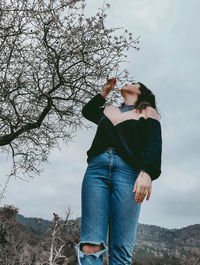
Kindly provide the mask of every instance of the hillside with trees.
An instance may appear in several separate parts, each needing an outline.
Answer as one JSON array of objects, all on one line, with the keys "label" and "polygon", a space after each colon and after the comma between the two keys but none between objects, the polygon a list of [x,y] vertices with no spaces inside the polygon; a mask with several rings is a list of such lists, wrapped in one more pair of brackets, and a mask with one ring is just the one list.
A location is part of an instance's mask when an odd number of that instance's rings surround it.
[{"label": "hillside with trees", "polygon": [[[76,220],[70,219],[70,208],[66,213],[66,217],[63,221],[57,214],[53,213],[53,217],[51,221],[40,218],[25,217],[18,213],[18,209],[12,206],[4,206],[0,211],[0,265],[44,265],[50,264],[77,265],[77,259],[74,247],[79,241],[80,237],[80,230],[81,218],[77,218]],[[153,225],[139,224],[138,225],[134,254],[133,265],[162,265],[200,265],[200,224],[196,224],[178,229],[169,229]],[[107,265],[107,252],[104,257],[104,265]],[[47,263],[51,261],[53,263]]]}]

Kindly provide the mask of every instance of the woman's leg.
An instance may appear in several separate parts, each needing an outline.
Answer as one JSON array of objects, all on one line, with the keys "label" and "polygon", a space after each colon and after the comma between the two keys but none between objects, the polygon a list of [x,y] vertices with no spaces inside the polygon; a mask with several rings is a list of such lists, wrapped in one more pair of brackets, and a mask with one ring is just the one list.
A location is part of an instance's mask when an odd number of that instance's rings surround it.
[{"label": "woman's leg", "polygon": [[109,153],[102,153],[91,160],[88,166],[83,179],[81,193],[81,225],[80,242],[75,246],[78,258],[78,264],[81,265],[91,264],[94,265],[102,265],[103,259],[104,254],[107,249],[106,244],[108,226],[109,208],[109,201],[110,193],[107,180],[108,179]]},{"label": "woman's leg", "polygon": [[141,204],[137,204],[135,200],[135,193],[133,193],[133,190],[136,179],[138,177],[139,171],[133,169],[126,163],[115,153],[112,152],[113,166],[111,170],[112,184],[112,190],[110,210],[111,210],[111,214],[109,222],[109,265],[131,265],[133,257],[133,252],[136,234]]}]

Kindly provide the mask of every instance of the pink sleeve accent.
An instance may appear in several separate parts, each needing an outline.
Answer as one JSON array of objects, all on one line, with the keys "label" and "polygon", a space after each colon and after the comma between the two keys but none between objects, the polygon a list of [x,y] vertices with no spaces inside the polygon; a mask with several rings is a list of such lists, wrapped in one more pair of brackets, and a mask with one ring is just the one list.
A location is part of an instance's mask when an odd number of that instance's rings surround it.
[{"label": "pink sleeve accent", "polygon": [[160,118],[156,110],[152,107],[146,107],[145,112],[145,117],[146,119],[149,118],[155,119],[159,121],[160,121]]}]

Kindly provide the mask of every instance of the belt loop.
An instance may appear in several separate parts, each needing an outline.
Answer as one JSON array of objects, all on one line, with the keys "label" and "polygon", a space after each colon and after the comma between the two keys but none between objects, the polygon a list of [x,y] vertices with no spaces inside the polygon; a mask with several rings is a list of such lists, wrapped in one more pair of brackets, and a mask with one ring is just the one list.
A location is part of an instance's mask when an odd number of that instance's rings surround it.
[{"label": "belt loop", "polygon": [[115,148],[113,147],[109,147],[106,149],[110,151],[110,150],[114,152],[115,152]]}]

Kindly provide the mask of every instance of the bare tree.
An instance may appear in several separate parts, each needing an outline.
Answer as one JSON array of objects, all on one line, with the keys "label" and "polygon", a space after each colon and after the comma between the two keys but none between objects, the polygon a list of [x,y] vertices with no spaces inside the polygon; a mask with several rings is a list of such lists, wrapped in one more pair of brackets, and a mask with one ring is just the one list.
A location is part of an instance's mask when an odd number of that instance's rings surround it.
[{"label": "bare tree", "polygon": [[65,214],[65,220],[63,220],[55,213],[53,213],[54,216],[52,221],[49,225],[42,222],[38,220],[40,219],[35,218],[35,221],[40,224],[42,224],[48,227],[47,231],[44,235],[50,232],[50,236],[46,237],[43,236],[43,239],[41,243],[41,249],[49,250],[49,256],[41,259],[40,258],[40,263],[43,265],[69,264],[68,265],[77,263],[77,259],[74,246],[77,244],[80,238],[80,226],[76,220],[69,220],[71,210],[69,206]]},{"label": "bare tree", "polygon": [[[83,126],[81,111],[83,105],[102,88],[107,76],[115,76],[118,80],[118,84],[130,80],[127,69],[121,67],[122,63],[126,62],[128,48],[140,49],[137,47],[139,37],[134,40],[131,33],[126,30],[120,35],[114,32],[120,28],[107,29],[105,25],[106,11],[111,5],[105,3],[96,15],[88,18],[84,14],[85,0],[1,0],[0,5],[0,144],[2,152],[7,152],[12,158],[12,168],[8,176],[24,177],[38,174],[42,171],[41,164],[47,161],[51,149],[58,146],[58,140],[70,141],[78,127]],[[114,102],[119,95],[116,88],[108,103]]]}]

